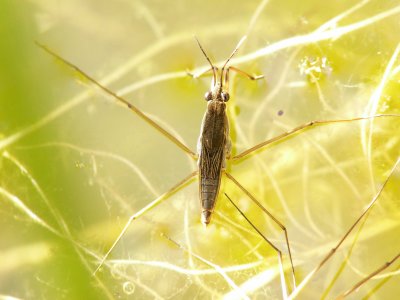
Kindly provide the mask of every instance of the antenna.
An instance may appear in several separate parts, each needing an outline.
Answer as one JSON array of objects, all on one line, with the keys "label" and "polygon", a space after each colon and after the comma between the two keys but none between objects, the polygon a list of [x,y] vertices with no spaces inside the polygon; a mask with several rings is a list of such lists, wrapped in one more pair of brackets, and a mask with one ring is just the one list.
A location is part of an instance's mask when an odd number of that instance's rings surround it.
[{"label": "antenna", "polygon": [[247,38],[247,37],[245,34],[240,40],[235,48],[229,57],[224,64],[221,70],[221,77],[220,79],[222,83],[223,73],[224,75],[224,69],[230,60],[236,53],[242,44]]},{"label": "antenna", "polygon": [[213,73],[213,81],[215,84],[216,80],[216,73],[215,68],[211,61],[207,55],[205,51],[201,45],[199,41],[195,35],[194,37],[196,40],[200,48],[207,60],[211,66]]}]

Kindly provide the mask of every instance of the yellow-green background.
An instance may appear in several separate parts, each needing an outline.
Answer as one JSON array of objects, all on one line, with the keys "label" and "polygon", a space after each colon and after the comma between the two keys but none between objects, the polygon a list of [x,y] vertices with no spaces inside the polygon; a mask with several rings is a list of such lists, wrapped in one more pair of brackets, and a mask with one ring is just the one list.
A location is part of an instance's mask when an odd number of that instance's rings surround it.
[{"label": "yellow-green background", "polygon": [[[209,86],[209,78],[192,79],[183,72],[207,65],[192,35],[197,36],[214,62],[222,62],[246,32],[258,8],[265,3],[237,58],[290,38],[311,33],[326,22],[358,4],[359,8],[329,28],[333,29],[368,20],[372,23],[360,29],[322,41],[310,41],[247,60],[238,66],[251,73],[264,74],[265,79],[255,83],[237,76],[232,82],[228,113],[232,127],[233,151],[237,154],[255,144],[311,120],[344,119],[368,114],[368,107],[400,40],[399,1],[227,1],[19,1],[3,0],[0,4],[0,241],[0,295],[28,299],[217,299],[232,291],[232,287],[213,267],[189,255],[160,235],[165,234],[204,259],[222,268],[258,262],[245,270],[226,273],[238,287],[268,269],[275,274],[273,279],[247,294],[252,299],[276,299],[281,297],[276,253],[253,232],[225,198],[220,196],[212,224],[205,231],[200,223],[198,194],[196,181],[135,222],[111,254],[110,259],[124,259],[127,264],[108,263],[94,278],[91,274],[130,216],[171,187],[195,169],[195,163],[166,138],[139,118],[100,93],[81,77],[37,47],[34,40],[46,45],[115,91],[161,74],[177,72],[171,79],[142,86],[125,96],[132,103],[170,129],[194,151],[205,106],[203,96]],[[227,166],[233,175],[286,225],[291,243],[298,284],[320,262],[377,193],[399,156],[399,118],[381,118],[373,121],[371,151],[367,149],[370,123],[356,122],[316,127],[272,145],[249,159]],[[332,280],[349,251],[355,235],[351,235],[337,254],[308,284],[297,299],[320,299],[325,293],[331,300],[400,252],[399,217],[400,177],[397,169],[367,220],[344,270],[336,282]],[[283,234],[227,179],[221,187],[284,253],[285,266],[289,267]],[[394,58],[393,67],[378,98],[375,113],[400,114],[400,58]],[[390,280],[376,279],[363,286],[353,299],[393,299],[400,294],[399,273],[394,273]],[[324,58],[329,62],[315,81],[300,71],[301,63]],[[134,170],[135,166],[147,178],[155,190],[148,189]],[[389,11],[390,16],[374,21],[372,17]],[[195,274],[207,268],[211,274]],[[180,267],[181,273],[164,266]],[[388,270],[396,272],[398,262]]]}]

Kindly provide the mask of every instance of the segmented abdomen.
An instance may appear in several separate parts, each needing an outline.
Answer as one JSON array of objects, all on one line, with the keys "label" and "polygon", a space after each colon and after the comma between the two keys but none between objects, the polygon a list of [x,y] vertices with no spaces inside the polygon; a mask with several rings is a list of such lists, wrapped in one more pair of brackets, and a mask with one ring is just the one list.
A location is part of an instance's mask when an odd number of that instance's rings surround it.
[{"label": "segmented abdomen", "polygon": [[200,196],[201,200],[201,205],[203,210],[207,210],[212,211],[214,207],[219,188],[220,180],[220,178],[213,179],[207,178],[201,178],[201,184],[200,188],[201,194]]}]

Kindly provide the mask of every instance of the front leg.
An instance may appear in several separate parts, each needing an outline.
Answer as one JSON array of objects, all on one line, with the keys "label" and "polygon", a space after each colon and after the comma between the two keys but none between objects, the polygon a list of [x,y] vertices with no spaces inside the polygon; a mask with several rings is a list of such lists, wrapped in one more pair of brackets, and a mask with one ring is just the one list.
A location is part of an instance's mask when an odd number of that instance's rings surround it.
[{"label": "front leg", "polygon": [[224,170],[226,167],[226,160],[230,160],[231,158],[231,153],[232,145],[231,140],[228,135],[227,140],[225,146],[225,158],[223,162],[223,165],[222,166]]}]

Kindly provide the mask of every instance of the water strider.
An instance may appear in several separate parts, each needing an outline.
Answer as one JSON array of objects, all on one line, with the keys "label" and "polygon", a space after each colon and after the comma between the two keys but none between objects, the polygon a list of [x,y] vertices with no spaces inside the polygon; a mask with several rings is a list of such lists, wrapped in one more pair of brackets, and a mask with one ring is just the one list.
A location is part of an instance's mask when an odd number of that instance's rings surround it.
[{"label": "water strider", "polygon": [[[101,90],[115,99],[141,118],[193,158],[198,159],[199,170],[192,173],[130,217],[122,230],[109,249],[103,257],[94,272],[95,273],[102,267],[110,254],[126,232],[131,223],[170,197],[174,193],[182,188],[197,175],[199,175],[199,182],[200,198],[202,209],[202,222],[208,225],[218,194],[222,173],[230,180],[274,222],[279,226],[284,233],[288,254],[290,259],[293,287],[293,293],[288,297],[293,299],[313,276],[334,254],[362,218],[377,200],[383,188],[391,176],[389,175],[379,192],[368,207],[354,223],[339,242],[306,278],[302,282],[296,289],[294,270],[287,231],[284,225],[278,220],[242,185],[231,175],[223,170],[227,159],[235,160],[244,158],[272,143],[287,137],[305,129],[322,124],[327,124],[358,121],[382,117],[399,117],[399,115],[391,114],[367,116],[349,119],[327,120],[312,121],[298,126],[291,130],[256,145],[231,158],[230,155],[229,125],[226,115],[226,103],[229,99],[229,70],[235,71],[254,80],[262,77],[254,77],[234,67],[227,67],[228,62],[237,51],[244,39],[242,38],[219,72],[213,65],[199,43],[200,48],[212,67],[208,71],[212,71],[213,77],[210,91],[206,93],[205,97],[208,102],[206,111],[201,128],[201,132],[198,144],[198,155],[190,150],[187,146],[140,110],[125,99],[101,84],[77,67],[46,47],[38,43],[40,47],[73,69]],[[272,244],[262,233],[257,230],[230,198],[228,198],[237,209],[262,237],[278,253],[283,298],[288,298],[284,277],[281,251]],[[392,170],[392,174],[396,168],[398,161]],[[192,76],[197,77],[204,73]]]},{"label": "water strider", "polygon": [[201,222],[205,225],[209,224],[218,195],[221,182],[221,176],[226,164],[226,158],[230,158],[231,152],[231,142],[229,134],[229,124],[226,112],[226,103],[229,99],[229,71],[233,70],[245,75],[250,79],[255,80],[263,78],[263,76],[252,76],[234,67],[226,67],[230,60],[237,51],[246,37],[243,37],[238,44],[221,69],[220,74],[218,74],[218,68],[214,66],[198,40],[196,39],[201,50],[212,68],[206,71],[212,71],[213,77],[210,90],[205,95],[205,100],[208,102],[206,111],[201,126],[201,130],[197,145],[198,159],[199,187],[199,194],[202,211],[201,216]]}]

